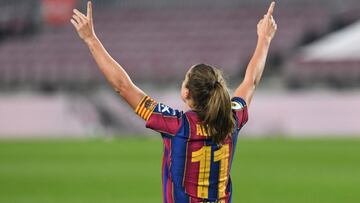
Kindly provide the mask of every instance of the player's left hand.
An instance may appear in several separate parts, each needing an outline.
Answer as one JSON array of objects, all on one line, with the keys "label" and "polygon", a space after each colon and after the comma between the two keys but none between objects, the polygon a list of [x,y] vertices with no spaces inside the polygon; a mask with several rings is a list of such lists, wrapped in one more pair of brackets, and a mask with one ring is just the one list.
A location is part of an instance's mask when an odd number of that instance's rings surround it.
[{"label": "player's left hand", "polygon": [[86,16],[78,10],[76,9],[73,10],[73,15],[71,20],[70,20],[76,29],[81,39],[82,39],[86,42],[88,42],[94,39],[96,39],[96,35],[94,29],[92,11],[92,5],[91,1],[88,1],[87,8],[87,14]]},{"label": "player's left hand", "polygon": [[274,19],[272,14],[273,14],[275,6],[275,2],[272,2],[270,6],[266,15],[264,15],[264,18],[260,20],[257,26],[257,31],[259,38],[265,39],[270,42],[274,37],[277,30],[277,25]]}]

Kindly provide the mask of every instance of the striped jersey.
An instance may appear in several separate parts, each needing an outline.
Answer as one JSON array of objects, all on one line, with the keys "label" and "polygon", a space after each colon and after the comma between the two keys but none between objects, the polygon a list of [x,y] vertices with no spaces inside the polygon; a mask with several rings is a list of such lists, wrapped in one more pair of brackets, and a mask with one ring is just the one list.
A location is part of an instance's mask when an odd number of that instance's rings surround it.
[{"label": "striped jersey", "polygon": [[212,141],[198,117],[195,111],[190,111],[184,112],[172,108],[164,104],[156,102],[148,96],[145,96],[137,106],[135,112],[146,121],[146,127],[161,133],[164,146],[162,169],[162,177],[163,203],[231,203],[232,188],[230,172],[235,150],[239,131],[248,120],[247,106],[244,100],[238,97],[232,98],[232,110],[236,126],[231,136],[227,137],[221,146]]}]

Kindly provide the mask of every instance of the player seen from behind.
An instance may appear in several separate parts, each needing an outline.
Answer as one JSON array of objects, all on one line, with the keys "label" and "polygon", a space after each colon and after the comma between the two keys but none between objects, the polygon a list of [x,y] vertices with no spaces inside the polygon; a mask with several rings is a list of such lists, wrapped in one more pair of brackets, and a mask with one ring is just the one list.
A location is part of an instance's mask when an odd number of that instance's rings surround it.
[{"label": "player seen from behind", "polygon": [[267,13],[259,22],[257,26],[258,41],[255,52],[248,65],[244,79],[231,97],[221,73],[217,68],[204,64],[198,64],[191,67],[186,74],[181,89],[181,97],[190,110],[185,112],[177,110],[156,101],[146,94],[133,83],[123,67],[111,57],[95,34],[93,22],[92,3],[88,1],[87,13],[86,15],[75,9],[71,21],[81,38],[89,48],[99,68],[113,87],[138,115],[146,121],[146,127],[161,133],[164,149],[162,169],[163,203],[188,203],[211,202],[226,203],[231,202],[232,188],[230,172],[239,132],[248,119],[248,108],[253,97],[254,92],[260,81],[264,68],[270,44],[275,34],[277,27],[272,15],[274,10],[275,2],[271,3]]}]

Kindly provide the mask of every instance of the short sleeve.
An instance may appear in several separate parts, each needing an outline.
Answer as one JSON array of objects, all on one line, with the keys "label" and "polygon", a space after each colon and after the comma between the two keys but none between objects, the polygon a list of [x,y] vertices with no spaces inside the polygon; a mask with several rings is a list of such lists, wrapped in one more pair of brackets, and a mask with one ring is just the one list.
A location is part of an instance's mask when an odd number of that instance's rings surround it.
[{"label": "short sleeve", "polygon": [[233,97],[231,101],[232,101],[232,109],[236,117],[237,123],[237,128],[239,129],[243,127],[246,123],[248,120],[248,109],[246,103],[242,98],[238,97]]},{"label": "short sleeve", "polygon": [[158,132],[167,134],[171,135],[175,135],[179,129],[181,124],[181,118],[183,113],[180,111],[172,108],[162,103],[157,102],[148,96],[145,96],[138,105],[135,110],[136,114],[138,115],[146,121],[146,127],[154,130]]}]

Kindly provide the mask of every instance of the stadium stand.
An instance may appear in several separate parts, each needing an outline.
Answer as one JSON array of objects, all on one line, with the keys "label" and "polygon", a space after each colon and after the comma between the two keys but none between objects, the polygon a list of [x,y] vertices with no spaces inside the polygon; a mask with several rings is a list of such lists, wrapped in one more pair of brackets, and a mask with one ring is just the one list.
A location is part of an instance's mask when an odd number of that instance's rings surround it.
[{"label": "stadium stand", "polygon": [[291,87],[308,86],[312,86],[316,83],[324,83],[336,88],[347,87],[354,87],[360,84],[360,56],[359,52],[360,50],[357,45],[360,41],[359,35],[360,31],[360,21],[331,34],[304,47],[299,51],[289,63],[286,75],[288,82]]},{"label": "stadium stand", "polygon": [[35,32],[39,24],[38,18],[39,10],[39,6],[38,1],[34,1],[18,0],[16,1],[6,0],[4,1],[0,1],[0,41],[4,40],[11,36],[15,36],[24,35]]},{"label": "stadium stand", "polygon": [[[95,25],[98,34],[113,56],[121,62],[135,79],[143,81],[157,79],[164,82],[175,79],[182,79],[185,72],[190,66],[196,63],[206,62],[222,68],[227,75],[239,75],[247,63],[256,43],[256,25],[264,9],[246,8],[226,9],[220,8],[210,9],[169,9],[159,12],[155,9],[140,10],[126,9],[111,9],[101,10],[95,14]],[[85,47],[79,39],[70,24],[67,26],[53,30],[48,30],[38,35],[25,39],[16,39],[3,43],[0,47],[0,59],[3,63],[0,69],[4,78],[0,81],[6,86],[15,86],[12,84],[42,86],[47,83],[56,86],[75,86],[93,84],[97,81],[102,82],[100,74]],[[300,42],[303,34],[308,30],[323,30],[327,17],[327,11],[319,7],[295,7],[277,11],[278,23],[281,28],[272,48],[273,53],[286,55]],[[310,22],[306,22],[310,15],[313,20]],[[74,83],[78,85],[70,85]]]},{"label": "stadium stand", "polygon": [[[209,0],[184,0],[180,1],[156,0],[102,0],[95,2],[95,23],[97,34],[111,54],[124,66],[132,78],[153,97],[168,104],[182,109],[181,101],[173,87],[183,79],[185,73],[191,65],[198,63],[208,63],[222,68],[228,78],[238,80],[243,73],[256,44],[256,25],[266,9],[268,3],[261,0],[231,0],[227,1]],[[16,94],[22,95],[24,90],[35,94],[15,98],[11,95],[0,95],[0,111],[1,134],[14,134],[19,133],[44,135],[49,134],[88,134],[94,130],[116,132],[144,133],[143,123],[133,115],[132,110],[122,103],[113,92],[101,90],[104,79],[91,57],[85,45],[79,39],[71,24],[55,27],[44,20],[42,29],[20,37],[10,32],[6,36],[6,40],[0,41],[0,89]],[[280,2],[275,15],[279,29],[272,45],[268,62],[272,69],[266,69],[265,73],[284,69],[276,74],[281,80],[284,75],[290,86],[301,86],[300,82],[311,85],[313,81],[322,81],[326,83],[343,85],[344,81],[359,81],[359,61],[355,60],[322,61],[305,59],[302,55],[302,47],[316,42],[326,34],[342,29],[359,18],[358,0],[349,0],[346,5],[337,0],[289,0]],[[302,124],[296,119],[291,120],[294,114],[305,120],[310,112],[307,107],[315,108],[311,102],[313,95],[296,98],[288,95],[265,95],[252,113],[257,121],[257,127],[249,127],[246,133],[254,134],[269,133],[310,133],[314,131],[322,133],[341,133],[341,126],[337,129],[326,128],[327,123],[316,126],[310,124],[332,117],[332,113],[325,110],[335,105],[337,114],[342,114],[341,106],[347,106],[345,112],[354,115],[358,112],[352,112],[349,101],[358,100],[358,96],[332,104],[326,103],[334,95],[320,95],[316,108],[322,109],[320,117],[306,120],[310,123],[307,128],[302,129]],[[11,6],[13,1],[9,0],[6,6],[0,6],[0,28],[19,30],[25,30],[23,34],[34,28],[28,26],[18,29],[25,21],[12,20],[20,16],[9,17],[14,10]],[[23,2],[40,4],[40,0],[19,0],[16,5],[17,10],[24,10],[22,19],[30,20],[29,25],[36,25],[41,13],[32,6],[18,6]],[[280,98],[284,100],[281,105],[286,115],[269,121],[265,115],[277,115],[277,109],[269,107],[278,105]],[[358,124],[349,124],[346,133],[354,133],[359,132]],[[39,92],[51,93],[55,90],[60,90],[57,94],[37,95]],[[171,92],[162,92],[164,86],[171,87]],[[71,94],[83,95],[83,99],[78,99]],[[86,0],[80,0],[77,5],[85,5]],[[16,118],[23,118],[15,127]],[[336,116],[331,122],[341,122]],[[36,118],[30,117],[26,111],[31,112]],[[29,110],[18,109],[17,104]],[[339,6],[336,11],[331,5]],[[156,87],[149,88],[150,83]],[[356,115],[351,118],[356,121]],[[12,114],[10,118],[5,116]]]}]

